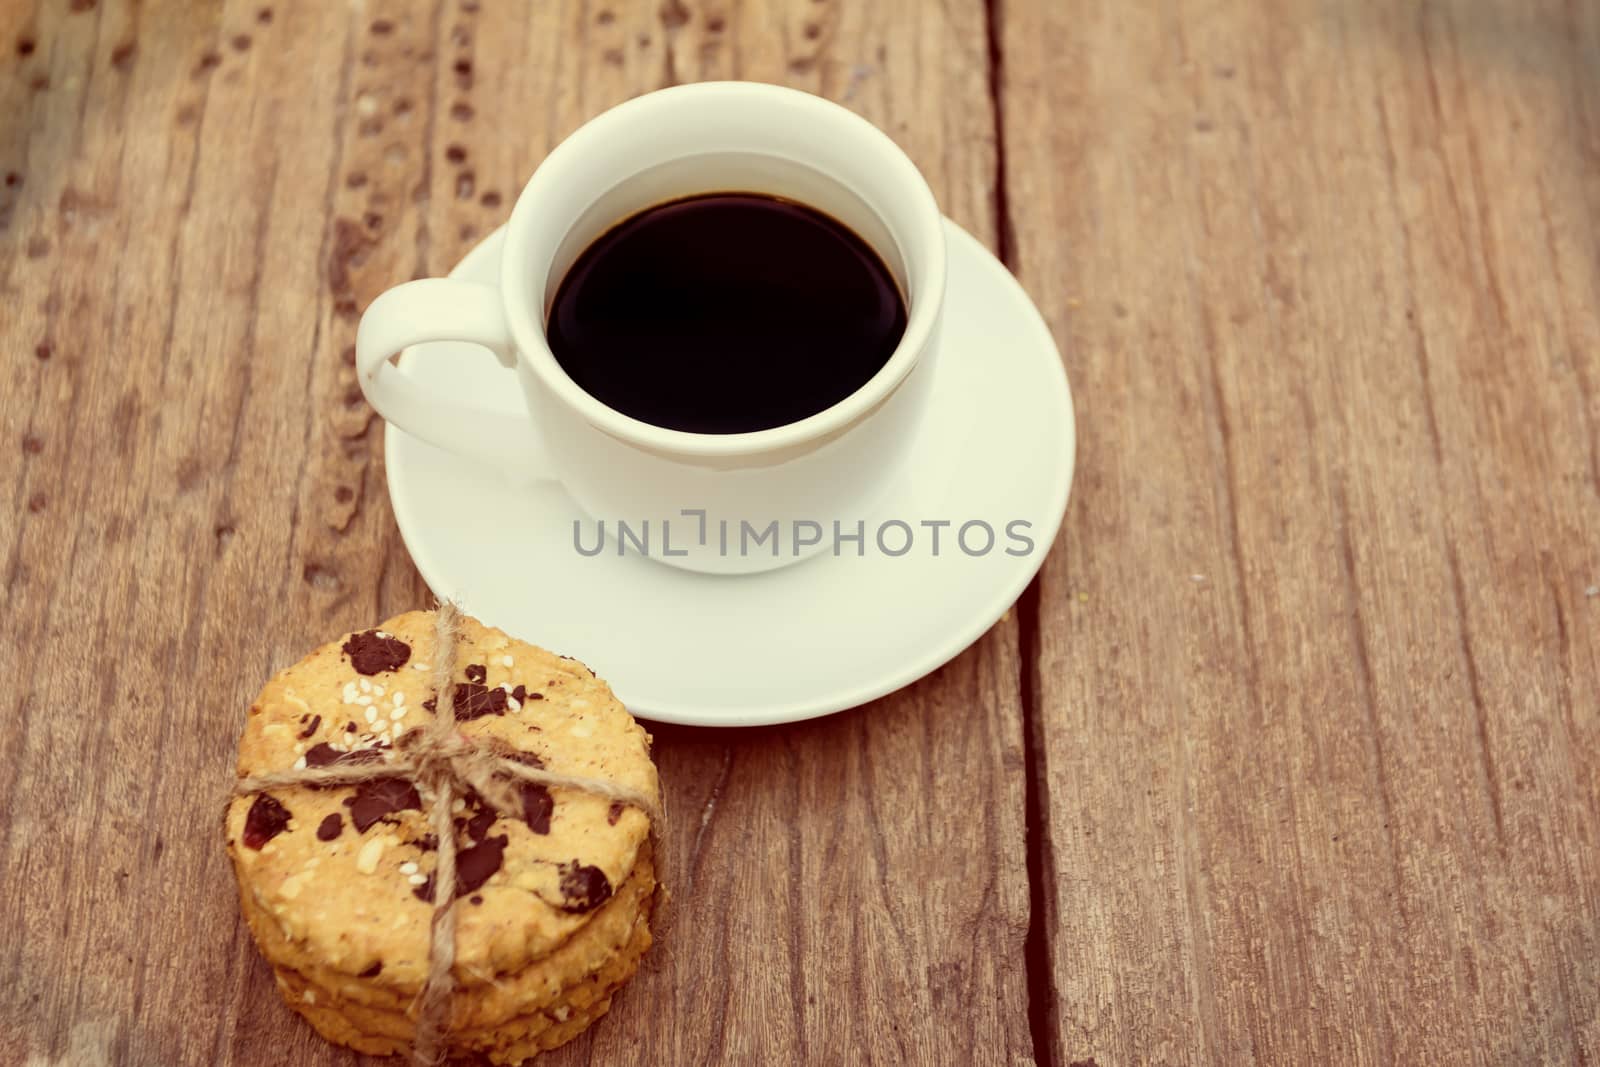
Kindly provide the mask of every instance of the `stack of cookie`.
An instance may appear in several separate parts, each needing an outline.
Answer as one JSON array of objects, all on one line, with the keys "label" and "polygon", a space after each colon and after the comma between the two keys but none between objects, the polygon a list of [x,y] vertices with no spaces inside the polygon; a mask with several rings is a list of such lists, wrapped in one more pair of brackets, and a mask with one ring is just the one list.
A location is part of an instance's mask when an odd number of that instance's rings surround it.
[{"label": "stack of cookie", "polygon": [[[494,810],[469,789],[451,805],[457,850],[454,986],[442,1023],[450,1052],[480,1052],[496,1063],[516,1063],[573,1038],[603,1013],[651,943],[650,922],[656,894],[650,818],[643,810],[585,790],[518,781],[519,819]],[[370,1054],[406,1053],[416,1038],[419,997],[429,973],[438,841],[430,825],[431,789],[399,774],[345,785],[288,785],[232,799],[226,817],[227,847],[239,881],[242,909],[288,1003],[328,1039]],[[434,613],[412,612],[325,646],[271,680],[250,709],[237,763],[241,778],[316,767],[371,767],[400,762],[409,741],[433,719]],[[660,802],[647,734],[588,668],[461,617],[455,644],[453,706],[460,734],[519,763],[575,778],[605,782]]]}]

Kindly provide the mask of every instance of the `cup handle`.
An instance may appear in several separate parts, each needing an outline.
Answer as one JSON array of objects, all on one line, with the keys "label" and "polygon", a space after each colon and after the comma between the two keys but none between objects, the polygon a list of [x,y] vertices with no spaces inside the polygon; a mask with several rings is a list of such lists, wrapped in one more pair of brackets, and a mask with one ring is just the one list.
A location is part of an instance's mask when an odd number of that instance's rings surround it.
[{"label": "cup handle", "polygon": [[488,348],[504,368],[515,369],[517,358],[498,288],[449,278],[428,278],[403,283],[381,294],[367,308],[357,329],[356,374],[365,398],[384,419],[404,431],[442,449],[498,469],[521,482],[546,479],[543,442],[528,417],[443,399],[403,374],[390,360],[411,345],[435,341],[467,342]]}]

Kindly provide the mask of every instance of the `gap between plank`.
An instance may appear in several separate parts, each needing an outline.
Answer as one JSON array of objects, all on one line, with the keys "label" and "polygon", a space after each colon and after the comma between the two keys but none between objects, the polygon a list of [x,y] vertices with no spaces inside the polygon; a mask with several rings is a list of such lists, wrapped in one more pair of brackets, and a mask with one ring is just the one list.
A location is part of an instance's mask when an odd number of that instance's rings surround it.
[{"label": "gap between plank", "polygon": [[1047,879],[1052,859],[1045,782],[1043,726],[1038,705],[1038,669],[1040,645],[1040,578],[1034,576],[1017,603],[1020,701],[1022,710],[1025,783],[1026,868],[1029,892],[1029,919],[1023,947],[1028,994],[1028,1022],[1034,1060],[1039,1065],[1055,1064],[1058,1045],[1056,1022],[1056,1003],[1046,911]]},{"label": "gap between plank", "polygon": [[[1046,879],[1050,842],[1047,827],[1048,812],[1044,795],[1043,739],[1038,706],[1038,681],[1040,602],[1040,578],[1036,575],[1024,590],[1015,607],[1018,629],[1019,684],[1025,775],[1025,813],[1026,867],[1029,891],[1029,917],[1024,944],[1028,1024],[1034,1062],[1044,1066],[1056,1061],[1055,998],[1046,915]],[[1003,67],[1000,0],[984,0],[988,61],[988,86],[994,135],[994,189],[992,203],[994,212],[996,255],[1009,271],[1015,269],[1015,235],[1009,207],[1006,138],[1002,97]]]},{"label": "gap between plank", "polygon": [[992,202],[995,217],[996,255],[1008,269],[1014,269],[1014,235],[1008,200],[1006,143],[1002,99],[1003,70],[999,0],[984,0],[986,37],[988,60],[988,86],[991,108],[991,121],[994,128],[994,190]]}]

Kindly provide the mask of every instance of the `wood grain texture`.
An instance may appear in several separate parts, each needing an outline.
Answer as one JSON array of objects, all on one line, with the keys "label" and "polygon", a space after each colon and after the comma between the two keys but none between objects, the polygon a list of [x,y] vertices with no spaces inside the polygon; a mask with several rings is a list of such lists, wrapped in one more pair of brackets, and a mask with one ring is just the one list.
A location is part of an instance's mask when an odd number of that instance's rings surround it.
[{"label": "wood grain texture", "polygon": [[1056,1063],[1598,1063],[1600,1052],[1600,386],[1600,11],[1593,4],[1496,0],[1131,4],[1105,0],[1044,4],[1000,0],[1002,140],[1018,271],[1057,329],[1077,392],[1084,459],[1063,545],[1042,576],[1034,688],[1051,1014],[1045,1038]]},{"label": "wood grain texture", "polygon": [[[685,2],[188,3],[0,2],[0,350],[5,358],[0,409],[0,551],[7,594],[0,650],[7,687],[0,712],[0,946],[0,1064],[351,1064],[286,1012],[240,920],[216,825],[244,707],[265,677],[332,635],[426,602],[428,593],[404,554],[384,492],[380,425],[355,388],[351,348],[359,309],[391,283],[444,271],[496,224],[541,155],[584,120],[633,94],[675,82],[728,76],[788,83],[844,101],[897,136],[927,174],[947,211],[982,238],[994,239],[995,135],[980,3]],[[670,799],[677,908],[674,932],[598,1028],[542,1063],[956,1062],[977,1048],[988,1063],[1032,1062],[1022,951],[1028,916],[1018,626],[1009,620],[933,678],[868,708],[795,728],[723,733],[660,729],[657,751]]]}]

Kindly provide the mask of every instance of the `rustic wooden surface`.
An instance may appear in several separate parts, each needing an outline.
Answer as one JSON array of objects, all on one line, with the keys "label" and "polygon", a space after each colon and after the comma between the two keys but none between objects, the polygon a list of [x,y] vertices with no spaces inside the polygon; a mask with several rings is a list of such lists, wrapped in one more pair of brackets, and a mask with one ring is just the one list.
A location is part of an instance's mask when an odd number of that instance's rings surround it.
[{"label": "rustic wooden surface", "polygon": [[1067,527],[1034,591],[973,650],[905,693],[814,724],[749,732],[655,731],[672,810],[679,911],[672,937],[594,1030],[543,1063],[1600,1063],[1600,120],[1600,7],[1574,0],[1299,0],[1142,5],[1116,0],[809,0],[217,4],[0,1],[0,548],[7,594],[0,644],[0,1064],[353,1064],[286,1013],[240,922],[214,824],[243,708],[263,678],[327,636],[426,601],[387,509],[380,426],[355,389],[349,356],[358,309],[395,280],[443,272],[497,223],[539,157],[586,118],[636,93],[675,82],[730,77],[785,82],[841,100],[889,130],[926,172],[947,212],[1006,257],[1052,321],[1077,392],[1081,462]]},{"label": "rustic wooden surface", "polygon": [[1042,578],[1030,747],[1040,774],[1049,1016],[1047,1044],[1058,1061],[1266,1064],[1600,1063],[1600,517],[1600,6],[1526,0],[1299,0],[1159,6],[1076,0],[1004,6],[1000,31],[1004,161],[1016,269],[1056,326],[1080,401],[1082,462],[1066,535]]}]

